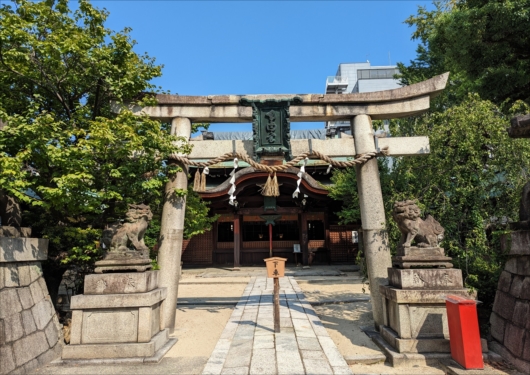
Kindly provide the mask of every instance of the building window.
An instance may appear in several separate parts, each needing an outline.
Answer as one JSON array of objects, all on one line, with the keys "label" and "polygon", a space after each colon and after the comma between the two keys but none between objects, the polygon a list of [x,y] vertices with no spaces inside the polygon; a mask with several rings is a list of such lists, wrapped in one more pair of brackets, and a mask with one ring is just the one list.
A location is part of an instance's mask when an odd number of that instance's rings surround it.
[{"label": "building window", "polygon": [[[272,227],[272,241],[298,241],[299,239],[298,221],[278,221]],[[258,222],[244,222],[242,227],[243,241],[247,242],[256,241],[269,241],[269,228],[263,220]]]},{"label": "building window", "polygon": [[391,68],[389,69],[366,69],[358,70],[357,73],[358,80],[363,79],[393,79],[395,74],[399,74],[399,69],[395,68]]},{"label": "building window", "polygon": [[322,221],[318,220],[310,220],[312,221],[308,221],[308,239],[311,240],[325,240],[325,231],[324,224]]},{"label": "building window", "polygon": [[233,222],[222,222],[218,223],[218,242],[234,242],[234,226]]}]

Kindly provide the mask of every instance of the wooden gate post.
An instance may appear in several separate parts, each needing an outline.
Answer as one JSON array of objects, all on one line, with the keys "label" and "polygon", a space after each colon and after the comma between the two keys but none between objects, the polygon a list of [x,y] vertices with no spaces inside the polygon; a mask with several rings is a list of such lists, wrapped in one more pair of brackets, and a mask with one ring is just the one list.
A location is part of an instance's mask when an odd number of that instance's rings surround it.
[{"label": "wooden gate post", "polygon": [[[159,287],[163,287],[167,288],[167,296],[161,305],[161,329],[168,328],[171,335],[174,331],[179,280],[181,273],[181,262],[184,222],[186,203],[186,196],[176,196],[175,189],[187,190],[188,176],[188,167],[177,162],[182,171],[171,176],[165,187],[165,201],[163,207],[161,220],[160,243],[158,258],[158,262],[160,267],[159,278]],[[183,137],[188,141],[191,134],[191,123],[189,119],[185,118],[173,118],[172,123],[171,134]]]},{"label": "wooden gate post", "polygon": [[[377,160],[373,158],[363,164],[356,166],[356,174],[363,232],[364,248],[364,253],[366,260],[370,289],[371,301],[375,325],[377,329],[384,324],[383,301],[378,285],[388,285],[387,269],[391,267],[391,258],[386,227],[386,221]],[[359,154],[376,151],[372,124],[370,116],[364,115],[358,115],[351,120],[352,132],[354,139],[356,154]]]}]

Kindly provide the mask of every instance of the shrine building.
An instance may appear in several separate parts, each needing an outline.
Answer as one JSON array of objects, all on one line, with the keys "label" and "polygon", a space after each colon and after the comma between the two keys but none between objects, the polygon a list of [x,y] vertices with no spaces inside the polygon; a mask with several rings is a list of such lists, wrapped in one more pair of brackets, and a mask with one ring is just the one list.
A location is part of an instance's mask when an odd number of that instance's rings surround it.
[{"label": "shrine building", "polygon": [[[309,159],[305,166],[305,171],[299,185],[299,193],[292,197],[298,186],[300,168],[292,168],[276,173],[280,195],[276,197],[262,195],[262,189],[269,176],[268,172],[256,171],[246,163],[239,161],[239,167],[235,173],[236,199],[231,205],[229,198],[230,183],[233,161],[221,162],[210,167],[207,176],[198,170],[206,180],[204,191],[198,191],[201,198],[209,204],[211,214],[220,216],[213,224],[212,230],[184,241],[182,260],[187,265],[199,264],[234,265],[263,265],[263,259],[270,256],[270,229],[272,229],[272,255],[287,258],[289,263],[312,264],[354,263],[359,245],[352,239],[352,231],[359,232],[360,223],[353,225],[340,225],[336,213],[341,210],[342,203],[333,199],[328,196],[328,188],[331,183],[332,168],[323,161]],[[201,147],[207,147],[207,143],[215,140],[252,142],[252,132],[203,132],[203,135],[191,140],[192,145],[202,143]],[[291,140],[326,140],[325,129],[291,131]],[[278,215],[271,228],[261,216]],[[189,183],[193,185],[198,168],[190,168],[191,179]],[[334,136],[346,138],[352,143],[351,135],[343,134]],[[282,160],[268,160],[271,165]],[[347,158],[336,158],[345,161]],[[295,249],[301,252],[296,254]]]}]

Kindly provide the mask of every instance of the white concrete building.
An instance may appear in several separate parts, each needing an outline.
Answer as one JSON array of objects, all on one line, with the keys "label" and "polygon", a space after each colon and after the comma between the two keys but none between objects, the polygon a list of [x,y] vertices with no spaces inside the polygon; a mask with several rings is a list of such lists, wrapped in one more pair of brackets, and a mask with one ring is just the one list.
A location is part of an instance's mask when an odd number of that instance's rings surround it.
[{"label": "white concrete building", "polygon": [[[360,63],[343,63],[339,64],[336,75],[327,77],[325,92],[327,94],[336,94],[357,93],[370,92],[394,89],[401,87],[398,80],[393,77],[400,72],[395,65],[383,66],[372,66],[368,61]],[[349,122],[337,121],[339,122],[330,122],[326,123],[326,129],[330,129],[332,133],[339,131],[349,130]]]}]

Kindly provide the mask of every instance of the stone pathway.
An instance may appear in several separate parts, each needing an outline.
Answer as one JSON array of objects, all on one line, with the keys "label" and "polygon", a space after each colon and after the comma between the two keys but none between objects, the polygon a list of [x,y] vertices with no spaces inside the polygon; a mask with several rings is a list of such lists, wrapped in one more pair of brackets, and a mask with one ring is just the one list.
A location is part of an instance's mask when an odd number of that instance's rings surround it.
[{"label": "stone pathway", "polygon": [[251,279],[233,312],[221,336],[204,369],[202,374],[353,374],[312,307],[306,300],[302,291],[293,277],[280,278],[280,311],[281,333],[274,333],[273,312],[273,279],[264,277],[256,277]]}]

